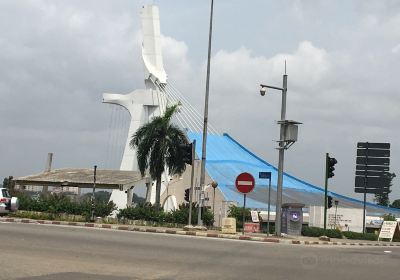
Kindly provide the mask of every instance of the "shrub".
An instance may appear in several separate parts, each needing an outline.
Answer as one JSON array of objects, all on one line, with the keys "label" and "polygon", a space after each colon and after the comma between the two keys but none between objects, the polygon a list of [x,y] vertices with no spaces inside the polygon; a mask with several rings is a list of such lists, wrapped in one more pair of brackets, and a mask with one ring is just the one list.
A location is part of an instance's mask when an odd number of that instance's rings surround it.
[{"label": "shrub", "polygon": [[[53,214],[59,214],[80,215],[90,217],[92,206],[91,201],[88,199],[79,202],[71,200],[70,198],[62,194],[43,195],[37,198],[33,198],[29,197],[26,193],[22,192],[18,192],[14,194],[18,197],[20,205],[18,209],[22,210],[38,212],[45,212]],[[105,217],[110,215],[116,208],[114,202],[96,202],[95,205],[94,212],[96,217]]]},{"label": "shrub", "polygon": [[43,212],[39,212],[27,211],[22,210],[14,213],[10,213],[9,215],[13,217],[21,218],[25,218],[39,220],[59,220],[64,221],[79,222],[83,222],[88,220],[83,217],[84,216],[78,215],[72,215],[61,213],[63,214],[56,214]]},{"label": "shrub", "polygon": [[[189,204],[183,204],[179,205],[178,209],[170,212],[165,212],[161,209],[162,210],[157,210],[155,206],[154,206],[149,203],[144,203],[134,207],[129,207],[125,209],[121,209],[117,215],[119,219],[137,220],[150,221],[150,222],[163,223],[187,224],[188,220],[189,210]],[[204,225],[208,226],[212,226],[214,221],[212,212],[208,208],[203,208],[202,218]],[[197,217],[198,213],[197,208],[193,203],[192,212],[192,224],[197,224]]]},{"label": "shrub", "polygon": [[306,226],[302,228],[302,235],[305,236],[314,237],[327,236],[331,238],[337,238],[341,239],[342,238],[342,234],[339,230],[335,229],[329,229],[325,230],[322,228],[314,227],[310,227]]},{"label": "shrub", "polygon": [[[238,229],[242,229],[243,227],[243,207],[238,207],[234,205],[231,205],[229,208],[228,217],[231,217],[236,219],[236,228]],[[252,221],[251,217],[251,213],[249,208],[246,208],[245,211],[245,222],[250,221]]]},{"label": "shrub", "polygon": [[324,230],[323,228],[313,227],[307,227],[307,226],[302,228],[302,235],[304,236],[315,237],[319,237],[325,235]]},{"label": "shrub", "polygon": [[154,206],[149,203],[145,203],[145,204],[138,205],[137,207],[129,207],[124,209],[120,209],[118,214],[116,215],[119,219],[123,218],[131,220],[141,220],[155,222],[160,222],[158,223],[166,222],[167,218],[167,213],[161,210],[157,210],[155,206]]},{"label": "shrub", "polygon": [[376,234],[372,233],[361,233],[349,231],[346,231],[342,233],[346,238],[350,239],[365,240],[375,241],[379,238],[378,237]]},{"label": "shrub", "polygon": [[342,239],[343,237],[342,232],[340,230],[334,229],[328,229],[325,231],[325,235],[331,238],[333,238]]}]

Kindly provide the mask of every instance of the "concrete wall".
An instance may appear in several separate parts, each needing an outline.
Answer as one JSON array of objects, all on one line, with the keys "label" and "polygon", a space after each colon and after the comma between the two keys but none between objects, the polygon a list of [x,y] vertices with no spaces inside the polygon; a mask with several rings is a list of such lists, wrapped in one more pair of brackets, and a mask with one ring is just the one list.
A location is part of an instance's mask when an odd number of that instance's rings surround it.
[{"label": "concrete wall", "polygon": [[[342,231],[346,231],[363,232],[363,209],[359,208],[344,208],[338,207],[336,217],[336,227],[340,228]],[[320,206],[310,206],[309,220],[309,225],[323,228],[324,222],[324,207]],[[335,206],[327,210],[327,228],[335,228]]]}]

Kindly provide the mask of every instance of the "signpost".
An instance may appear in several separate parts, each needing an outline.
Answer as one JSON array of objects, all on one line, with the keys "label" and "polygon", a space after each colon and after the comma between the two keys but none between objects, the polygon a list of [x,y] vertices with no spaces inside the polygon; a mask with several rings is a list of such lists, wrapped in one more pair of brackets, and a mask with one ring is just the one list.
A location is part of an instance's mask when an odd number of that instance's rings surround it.
[{"label": "signpost", "polygon": [[393,238],[395,235],[395,234],[399,235],[400,234],[400,230],[399,223],[396,221],[384,221],[382,225],[378,239],[378,241],[381,239],[390,239],[390,242],[392,242]]},{"label": "signpost", "polygon": [[387,193],[389,192],[390,180],[388,176],[390,161],[390,143],[379,143],[359,142],[357,145],[357,151],[355,181],[355,192],[364,194],[363,228],[365,234],[366,201],[366,193],[376,194]]},{"label": "signpost", "polygon": [[270,220],[270,206],[271,188],[271,172],[259,172],[259,179],[269,179],[268,197],[268,207],[267,224],[267,236],[269,236]]},{"label": "signpost", "polygon": [[255,184],[255,180],[253,176],[249,173],[245,172],[240,174],[239,174],[236,179],[235,184],[236,187],[239,192],[243,193],[244,197],[243,214],[243,227],[242,234],[244,235],[245,215],[246,198],[246,194],[254,190]]},{"label": "signpost", "polygon": [[256,211],[250,211],[251,213],[252,221],[253,223],[257,223],[261,222],[259,220],[258,212]]}]

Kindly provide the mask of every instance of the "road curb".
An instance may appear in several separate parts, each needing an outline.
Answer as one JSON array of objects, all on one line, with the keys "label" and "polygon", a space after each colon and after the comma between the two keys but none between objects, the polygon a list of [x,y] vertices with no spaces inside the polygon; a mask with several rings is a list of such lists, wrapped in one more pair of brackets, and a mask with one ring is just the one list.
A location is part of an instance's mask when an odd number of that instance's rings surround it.
[{"label": "road curb", "polygon": [[397,244],[393,243],[377,243],[357,242],[353,241],[349,242],[339,242],[317,241],[273,238],[269,237],[259,237],[235,234],[227,234],[209,233],[202,231],[188,231],[157,228],[146,228],[128,225],[102,224],[78,222],[52,221],[15,218],[4,218],[0,217],[0,222],[14,223],[33,224],[59,225],[75,227],[109,229],[124,231],[132,231],[152,233],[159,233],[202,237],[216,239],[214,238],[239,240],[250,241],[254,241],[266,243],[275,243],[291,245],[309,245],[340,246],[393,246],[400,247],[400,243]]}]

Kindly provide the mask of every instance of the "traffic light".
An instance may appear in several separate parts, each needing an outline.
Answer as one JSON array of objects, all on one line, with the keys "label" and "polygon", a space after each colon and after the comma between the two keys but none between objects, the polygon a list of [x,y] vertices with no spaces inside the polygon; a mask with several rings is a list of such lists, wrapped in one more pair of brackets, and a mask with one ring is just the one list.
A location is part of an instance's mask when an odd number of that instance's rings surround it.
[{"label": "traffic light", "polygon": [[184,162],[187,164],[192,165],[192,143],[188,143],[190,144],[180,144],[179,147],[182,153],[182,157]]},{"label": "traffic light", "polygon": [[327,199],[327,207],[328,209],[332,207],[333,206],[332,203],[332,198],[333,200],[332,196],[328,196]]},{"label": "traffic light", "polygon": [[190,202],[190,190],[188,187],[186,190],[185,188],[185,193],[184,197],[185,201]]},{"label": "traffic light", "polygon": [[331,178],[335,175],[334,173],[335,167],[333,167],[337,164],[337,160],[334,158],[330,158],[332,157],[327,156],[327,178]]}]

